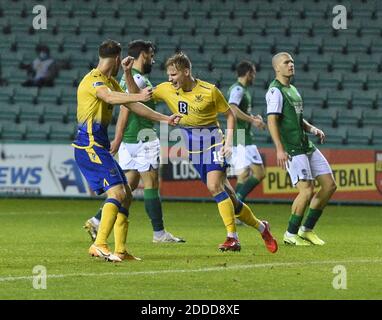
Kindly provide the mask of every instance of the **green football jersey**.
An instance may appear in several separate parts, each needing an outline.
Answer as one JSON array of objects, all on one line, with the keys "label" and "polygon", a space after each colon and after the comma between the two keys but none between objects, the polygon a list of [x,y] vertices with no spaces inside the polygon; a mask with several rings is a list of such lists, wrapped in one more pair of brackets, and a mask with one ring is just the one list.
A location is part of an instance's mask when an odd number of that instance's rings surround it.
[{"label": "green football jersey", "polygon": [[[247,114],[250,114],[252,106],[252,97],[247,87],[243,86],[240,82],[235,82],[228,90],[228,104],[234,104],[242,111]],[[237,118],[236,127],[234,133],[233,145],[237,147],[237,144],[250,145],[254,144],[254,139],[253,134],[251,129],[252,125],[248,122]],[[238,131],[236,130],[240,130],[239,139],[238,138]],[[245,137],[245,141],[241,141],[241,140]]]},{"label": "green football jersey", "polygon": [[[150,134],[150,138],[145,137],[145,141],[149,141],[153,140],[157,138],[154,126],[154,122],[140,116],[133,112],[129,112],[128,122],[126,128],[124,132],[123,141],[127,143],[136,143],[140,141],[144,137],[138,137],[140,131],[146,129],[151,129],[153,134]],[[138,70],[132,68],[132,74],[137,85],[141,89],[148,87],[153,88],[152,84],[146,76],[141,74]],[[156,109],[156,104],[153,99],[148,101],[144,103],[144,104],[154,110]],[[123,76],[120,82],[121,88],[127,91],[127,87],[124,76]]]},{"label": "green football jersey", "polygon": [[286,152],[292,156],[302,154],[309,154],[315,150],[315,146],[308,138],[304,129],[303,118],[303,101],[298,91],[293,85],[287,86],[284,85],[276,79],[270,83],[269,89],[266,95],[267,107],[267,114],[279,114],[278,125],[282,143]]}]

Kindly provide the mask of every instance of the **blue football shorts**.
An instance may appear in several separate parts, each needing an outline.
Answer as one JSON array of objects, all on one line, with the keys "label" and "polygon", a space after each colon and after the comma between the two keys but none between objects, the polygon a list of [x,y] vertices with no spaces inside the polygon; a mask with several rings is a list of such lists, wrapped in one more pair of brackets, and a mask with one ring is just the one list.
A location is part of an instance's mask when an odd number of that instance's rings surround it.
[{"label": "blue football shorts", "polygon": [[94,146],[91,148],[83,149],[75,148],[74,154],[76,162],[80,170],[87,181],[91,189],[98,195],[103,193],[112,187],[119,184],[127,185],[127,180],[122,169],[109,152],[109,151],[101,147]]},{"label": "blue football shorts", "polygon": [[183,128],[183,133],[189,155],[189,159],[199,174],[203,182],[207,183],[207,173],[213,171],[219,171],[226,172],[227,167],[229,166],[225,158],[221,155],[220,151],[224,143],[224,135],[220,128],[216,127],[210,127],[208,128]]}]

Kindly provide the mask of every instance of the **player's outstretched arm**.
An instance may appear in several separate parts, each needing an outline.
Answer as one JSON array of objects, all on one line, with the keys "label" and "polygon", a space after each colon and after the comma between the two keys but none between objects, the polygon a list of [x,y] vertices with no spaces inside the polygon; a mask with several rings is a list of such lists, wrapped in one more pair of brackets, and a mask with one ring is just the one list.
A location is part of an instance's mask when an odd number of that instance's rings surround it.
[{"label": "player's outstretched arm", "polygon": [[257,128],[263,130],[266,128],[266,125],[263,120],[261,116],[259,115],[253,116],[255,115],[249,115],[242,111],[236,104],[232,103],[230,103],[230,106],[232,110],[235,114],[236,118],[250,123]]},{"label": "player's outstretched arm", "polygon": [[174,114],[170,116],[165,115],[161,113],[155,111],[150,108],[139,102],[135,102],[133,103],[125,104],[124,106],[133,112],[141,116],[150,120],[155,121],[161,122],[162,121],[166,122],[170,125],[174,126],[178,124],[182,116],[182,115],[178,114]]},{"label": "player's outstretched arm", "polygon": [[116,104],[123,105],[133,102],[145,102],[151,99],[152,95],[152,89],[148,88],[143,89],[140,93],[134,94],[125,93],[113,91],[106,87],[101,87],[97,90],[96,94],[98,98],[109,104],[116,105]]}]

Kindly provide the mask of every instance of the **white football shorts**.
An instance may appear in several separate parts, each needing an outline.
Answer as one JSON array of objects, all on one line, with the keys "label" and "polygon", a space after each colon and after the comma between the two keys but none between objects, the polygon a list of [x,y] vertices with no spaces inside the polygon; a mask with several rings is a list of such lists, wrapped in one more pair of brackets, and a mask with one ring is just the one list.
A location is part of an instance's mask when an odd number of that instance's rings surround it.
[{"label": "white football shorts", "polygon": [[291,179],[293,185],[295,186],[299,180],[313,180],[317,177],[324,174],[332,174],[332,170],[328,162],[321,152],[317,149],[311,154],[304,154],[293,156],[288,162],[287,170]]},{"label": "white football shorts", "polygon": [[253,164],[257,164],[259,165],[263,164],[261,156],[258,150],[256,145],[249,145],[245,146],[243,145],[239,145],[232,148],[232,155],[231,159],[230,164],[233,168],[235,174],[239,174],[246,168]]},{"label": "white football shorts", "polygon": [[129,170],[136,170],[139,172],[145,172],[150,170],[150,168],[157,169],[159,168],[160,156],[160,143],[158,138],[156,140],[145,142],[140,141],[139,143],[126,143],[122,142],[119,149],[118,154],[119,160],[119,164],[124,171]]}]

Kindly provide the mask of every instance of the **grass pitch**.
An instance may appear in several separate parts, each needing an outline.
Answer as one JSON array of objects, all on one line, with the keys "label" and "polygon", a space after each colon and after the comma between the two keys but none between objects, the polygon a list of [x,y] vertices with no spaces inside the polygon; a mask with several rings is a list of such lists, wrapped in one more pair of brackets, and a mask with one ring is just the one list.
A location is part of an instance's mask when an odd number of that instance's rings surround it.
[{"label": "grass pitch", "polygon": [[[131,208],[128,242],[130,251],[144,260],[140,262],[109,263],[88,256],[87,251],[91,243],[89,237],[82,228],[84,221],[98,210],[101,201],[83,200],[60,200],[0,199],[0,299],[112,299],[149,300],[200,299],[204,300],[223,299],[243,299],[247,300],[270,299],[382,299],[382,259],[381,232],[382,228],[381,207],[328,206],[315,231],[328,243],[322,247],[287,247],[282,242],[282,236],[287,225],[290,205],[251,205],[259,218],[268,220],[271,224],[272,232],[279,241],[279,251],[275,254],[268,254],[257,231],[247,227],[238,227],[242,248],[240,253],[220,253],[216,246],[225,239],[225,230],[214,203],[163,202],[166,229],[178,236],[184,237],[188,242],[177,244],[153,244],[151,226],[144,210],[143,202],[135,202]],[[46,289],[33,289],[32,269],[37,265],[45,266],[47,271]],[[337,265],[343,265],[347,274],[340,274],[332,272]],[[335,289],[332,282],[345,285],[347,289]]]}]

